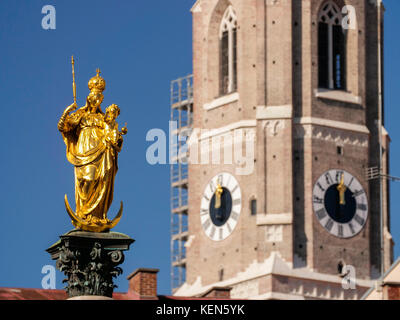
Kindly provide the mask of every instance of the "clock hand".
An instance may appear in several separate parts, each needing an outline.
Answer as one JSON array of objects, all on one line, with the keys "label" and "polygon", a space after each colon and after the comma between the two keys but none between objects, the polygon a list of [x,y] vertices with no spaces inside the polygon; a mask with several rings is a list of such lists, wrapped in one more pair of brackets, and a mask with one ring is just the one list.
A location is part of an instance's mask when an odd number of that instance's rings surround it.
[{"label": "clock hand", "polygon": [[344,173],[342,173],[340,184],[337,187],[338,192],[339,190],[339,204],[341,205],[345,205],[345,193],[347,189],[347,188],[344,184]]},{"label": "clock hand", "polygon": [[221,206],[221,196],[223,192],[223,189],[220,184],[217,184],[217,187],[215,193],[216,196],[215,201],[215,209],[219,209]]}]

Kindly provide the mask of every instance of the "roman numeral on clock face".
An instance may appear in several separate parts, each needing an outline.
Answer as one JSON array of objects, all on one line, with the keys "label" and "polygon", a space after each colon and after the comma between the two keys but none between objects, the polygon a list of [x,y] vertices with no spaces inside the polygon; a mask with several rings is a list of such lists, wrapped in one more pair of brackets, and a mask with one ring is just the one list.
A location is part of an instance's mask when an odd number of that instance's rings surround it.
[{"label": "roman numeral on clock face", "polygon": [[319,182],[317,182],[317,185],[322,192],[325,192],[325,190]]},{"label": "roman numeral on clock face", "polygon": [[334,224],[334,221],[331,219],[329,219],[325,225],[325,227],[328,231],[332,231],[331,230]]},{"label": "roman numeral on clock face", "polygon": [[361,204],[357,204],[357,209],[364,211],[368,210],[367,209],[367,206],[365,204],[359,203]]},{"label": "roman numeral on clock face", "polygon": [[354,181],[354,177],[352,177],[347,187],[350,187],[353,181]]},{"label": "roman numeral on clock face", "polygon": [[229,234],[232,232],[231,225],[230,227],[229,220],[226,224]]},{"label": "roman numeral on clock face", "polygon": [[339,223],[338,228],[338,235],[339,237],[343,237],[343,225],[340,225]]},{"label": "roman numeral on clock face", "polygon": [[214,238],[215,233],[216,229],[217,228],[213,225],[211,229],[210,236],[211,239]]},{"label": "roman numeral on clock face", "polygon": [[228,175],[228,176],[225,186],[229,186],[229,185],[231,179],[231,175]]},{"label": "roman numeral on clock face", "polygon": [[334,182],[330,174],[329,173],[329,172],[325,174],[325,177],[327,185],[331,186],[330,185]]},{"label": "roman numeral on clock face", "polygon": [[231,192],[232,194],[237,190],[238,186],[237,184],[232,190]]},{"label": "roman numeral on clock face", "polygon": [[351,222],[349,223],[348,224],[349,228],[352,234],[356,233],[355,232],[354,227]]},{"label": "roman numeral on clock face", "polygon": [[336,183],[340,183],[343,173],[344,175],[343,171],[336,171],[336,176],[335,174],[336,182]]},{"label": "roman numeral on clock face", "polygon": [[232,219],[236,221],[238,220],[239,216],[239,214],[237,213],[238,212],[232,211],[231,216]]},{"label": "roman numeral on clock face", "polygon": [[313,198],[313,202],[316,203],[323,204],[323,199],[318,197],[314,195]]},{"label": "roman numeral on clock face", "polygon": [[212,195],[213,194],[215,193],[216,188],[213,181],[211,181],[209,185]]},{"label": "roman numeral on clock face", "polygon": [[363,226],[365,222],[365,221],[362,217],[357,214],[356,214],[353,219],[361,226]]},{"label": "roman numeral on clock face", "polygon": [[357,197],[365,193],[365,191],[361,189],[362,190],[357,190],[353,193],[353,197]]},{"label": "roman numeral on clock face", "polygon": [[233,200],[232,204],[235,206],[236,205],[241,204],[241,199],[239,198],[234,200]]},{"label": "roman numeral on clock face", "polygon": [[208,219],[202,224],[204,225],[202,225],[204,230],[206,231],[210,226],[211,225],[211,221],[212,220]]},{"label": "roman numeral on clock face", "polygon": [[327,215],[325,208],[322,208],[317,211],[316,212],[318,219],[321,220]]}]

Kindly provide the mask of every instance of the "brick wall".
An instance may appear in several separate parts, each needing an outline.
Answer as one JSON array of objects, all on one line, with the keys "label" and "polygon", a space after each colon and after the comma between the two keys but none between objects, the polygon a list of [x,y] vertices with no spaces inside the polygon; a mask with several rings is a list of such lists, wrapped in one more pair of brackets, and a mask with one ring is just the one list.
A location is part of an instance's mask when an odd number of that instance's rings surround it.
[{"label": "brick wall", "polygon": [[157,277],[158,269],[139,268],[127,277],[129,281],[129,292],[134,295],[138,295],[140,299],[157,299]]},{"label": "brick wall", "polygon": [[231,288],[229,287],[214,287],[211,289],[202,296],[202,297],[207,298],[216,299],[214,298],[221,299],[230,299],[230,294]]},{"label": "brick wall", "polygon": [[387,290],[387,294],[388,300],[400,300],[400,285],[388,285],[387,288],[384,288]]}]

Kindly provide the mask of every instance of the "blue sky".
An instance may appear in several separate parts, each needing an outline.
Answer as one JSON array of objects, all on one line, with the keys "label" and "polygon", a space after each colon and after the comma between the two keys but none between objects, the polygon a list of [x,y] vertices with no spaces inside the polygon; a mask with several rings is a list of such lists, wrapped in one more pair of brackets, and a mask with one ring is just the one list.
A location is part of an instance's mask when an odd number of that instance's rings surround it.
[{"label": "blue sky", "polygon": [[[65,210],[63,199],[65,192],[73,204],[74,194],[73,168],[65,159],[65,146],[57,129],[57,121],[66,106],[73,102],[70,57],[74,54],[77,88],[78,104],[83,105],[88,92],[87,83],[99,66],[107,83],[103,108],[114,102],[121,107],[120,123],[128,122],[129,131],[119,158],[119,171],[116,178],[114,202],[108,215],[113,216],[118,209],[119,202],[124,200],[124,215],[115,230],[129,235],[136,240],[123,263],[124,274],[117,279],[118,291],[126,291],[128,287],[126,276],[138,267],[159,268],[159,294],[170,294],[170,209],[169,165],[150,166],[146,161],[146,133],[153,128],[160,128],[168,132],[170,80],[192,73],[191,8],[194,0],[118,1],[75,1],[5,0],[0,2],[0,97],[1,109],[0,136],[5,144],[1,147],[0,168],[2,177],[0,187],[0,214],[3,226],[0,235],[0,287],[41,287],[42,267],[48,264],[55,264],[45,250],[58,239],[59,235],[73,229]],[[397,95],[399,91],[400,47],[398,39],[400,0],[386,0],[385,77],[386,126],[392,139],[391,152],[391,174],[400,176],[400,128],[397,124],[400,114],[397,104]],[[400,183],[392,183],[392,232],[395,242],[400,243]],[[56,30],[42,30],[42,7],[48,3],[56,7]],[[57,271],[57,288],[62,289],[63,274]],[[395,247],[395,257],[400,254],[400,245]]]}]

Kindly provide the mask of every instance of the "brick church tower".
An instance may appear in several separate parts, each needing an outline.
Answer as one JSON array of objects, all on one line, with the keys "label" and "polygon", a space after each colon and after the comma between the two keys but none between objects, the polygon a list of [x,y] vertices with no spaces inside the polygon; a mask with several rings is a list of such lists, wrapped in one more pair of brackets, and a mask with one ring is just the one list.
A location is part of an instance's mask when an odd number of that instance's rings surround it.
[{"label": "brick church tower", "polygon": [[[216,287],[231,288],[231,298],[270,299],[359,299],[381,274],[381,242],[383,238],[384,268],[391,266],[393,244],[390,233],[388,184],[378,179],[368,180],[366,174],[369,167],[381,167],[384,174],[388,173],[389,135],[379,124],[382,102],[383,5],[380,0],[198,0],[193,7],[193,123],[200,161],[189,163],[188,186],[188,236],[186,244],[186,281],[174,295],[199,296]],[[230,141],[234,145],[231,149],[245,146],[242,154],[251,156],[244,163],[234,157],[226,162],[226,148]],[[226,141],[218,162],[212,156],[214,141]],[[235,142],[236,133],[242,133],[247,142]],[[254,153],[245,148],[254,146]],[[380,142],[383,147],[380,161]],[[381,229],[381,207],[383,224]]]}]

